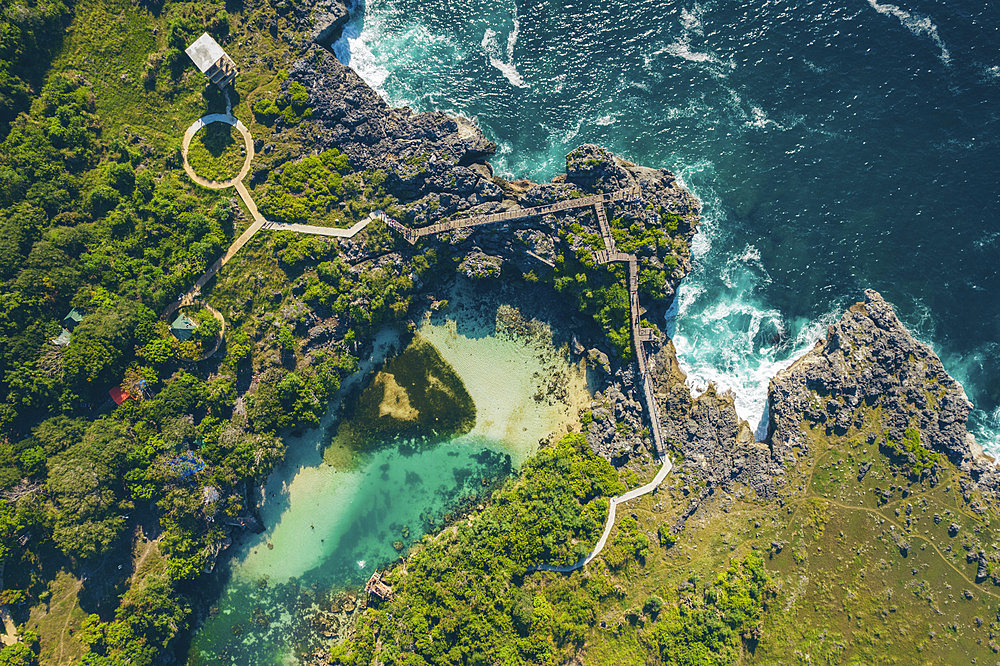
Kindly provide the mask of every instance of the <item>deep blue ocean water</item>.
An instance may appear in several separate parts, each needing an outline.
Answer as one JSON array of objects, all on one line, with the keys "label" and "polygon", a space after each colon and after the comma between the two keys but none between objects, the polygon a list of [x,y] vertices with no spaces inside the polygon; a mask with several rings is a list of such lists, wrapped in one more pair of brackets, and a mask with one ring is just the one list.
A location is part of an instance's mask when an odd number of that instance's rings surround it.
[{"label": "deep blue ocean water", "polygon": [[501,148],[493,166],[502,174],[544,180],[563,170],[565,153],[583,142],[598,143],[637,163],[672,168],[704,202],[705,224],[695,246],[696,266],[678,296],[675,341],[695,388],[713,380],[737,393],[739,413],[756,425],[763,411],[768,377],[814,341],[834,318],[869,286],[883,293],[918,337],[931,344],[977,405],[971,428],[985,448],[1000,454],[1000,213],[1000,4],[992,0],[805,0],[609,2],[605,0],[373,0],[360,8],[337,52],[389,101],[421,110],[442,109],[472,117]]}]

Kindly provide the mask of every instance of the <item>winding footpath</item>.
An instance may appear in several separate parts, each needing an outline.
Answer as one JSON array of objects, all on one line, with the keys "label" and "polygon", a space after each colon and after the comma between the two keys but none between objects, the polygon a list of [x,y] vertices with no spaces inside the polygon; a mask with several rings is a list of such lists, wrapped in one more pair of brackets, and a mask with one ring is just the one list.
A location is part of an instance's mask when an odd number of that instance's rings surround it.
[{"label": "winding footpath", "polygon": [[[616,262],[627,262],[632,340],[656,454],[662,465],[654,478],[648,483],[609,500],[609,512],[602,535],[592,550],[576,564],[568,566],[540,565],[528,571],[571,572],[581,568],[598,556],[605,546],[615,523],[617,505],[656,491],[673,466],[666,454],[646,354],[641,343],[656,340],[656,330],[641,327],[641,311],[638,294],[638,259],[636,255],[617,251],[604,205],[610,203],[635,201],[642,193],[638,186],[607,193],[586,196],[529,208],[514,208],[497,213],[447,220],[416,229],[404,226],[381,211],[376,211],[347,229],[271,222],[263,217],[243,182],[249,171],[254,154],[253,140],[248,129],[228,109],[226,114],[210,114],[198,119],[184,133],[181,150],[185,172],[195,182],[208,189],[234,188],[248,210],[253,222],[233,243],[195,282],[192,288],[166,309],[165,318],[181,307],[189,306],[200,300],[201,290],[261,229],[309,234],[346,239],[352,238],[375,220],[379,220],[396,231],[411,244],[415,244],[420,238],[487,224],[516,221],[574,209],[593,207],[605,248],[594,253],[596,262],[601,265]],[[246,153],[245,163],[236,177],[225,181],[213,181],[199,176],[188,162],[188,151],[193,137],[202,128],[216,122],[228,123],[239,132],[244,142]],[[225,320],[217,310],[205,306],[222,324],[222,333],[215,345],[203,358],[213,355],[219,349],[225,330]]]}]

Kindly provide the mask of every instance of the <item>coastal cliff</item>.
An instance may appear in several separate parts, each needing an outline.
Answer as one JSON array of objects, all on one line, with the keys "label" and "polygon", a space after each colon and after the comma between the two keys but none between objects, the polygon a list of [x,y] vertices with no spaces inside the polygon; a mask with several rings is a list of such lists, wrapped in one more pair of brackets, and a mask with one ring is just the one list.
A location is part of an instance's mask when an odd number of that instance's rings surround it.
[{"label": "coastal cliff", "polygon": [[901,442],[908,428],[916,428],[923,440],[961,467],[968,469],[972,463],[974,440],[965,427],[973,406],[960,384],[947,373],[940,360],[927,345],[916,340],[899,320],[892,307],[874,290],[866,290],[864,301],[852,306],[813,349],[771,380],[768,397],[769,407],[768,440],[777,459],[793,456],[793,448],[806,446],[800,435],[802,421],[822,426],[828,434],[842,435],[852,427],[861,427],[865,411],[878,409],[888,438]]},{"label": "coastal cliff", "polygon": [[[352,70],[323,49],[313,45],[290,72],[289,80],[307,88],[313,109],[308,131],[319,150],[338,149],[358,168],[386,173],[386,190],[399,201],[400,222],[415,228],[451,216],[492,213],[635,186],[642,188],[641,205],[612,211],[624,234],[642,239],[634,248],[642,268],[665,276],[648,291],[648,321],[657,324],[691,266],[690,241],[697,229],[700,204],[667,170],[636,166],[594,145],[585,145],[569,153],[565,173],[542,185],[495,176],[489,161],[496,148],[471,121],[438,112],[419,113],[389,106]],[[892,439],[901,440],[907,428],[915,427],[930,446],[967,470],[992,479],[992,468],[965,428],[971,404],[931,350],[912,337],[879,294],[869,291],[864,302],[852,307],[817,346],[772,380],[770,387],[767,438],[756,443],[751,427],[737,416],[732,397],[711,387],[699,397],[692,396],[671,344],[666,338],[649,356],[666,436],[685,461],[715,483],[728,488],[735,482],[748,485],[760,496],[771,496],[795,450],[806,445],[798,427],[803,421],[822,424],[830,434],[842,434],[876,406]],[[447,233],[422,242],[454,260],[464,277],[495,279],[547,274],[556,293],[566,257],[583,252],[599,231],[591,211],[583,210]],[[598,333],[577,351],[606,372],[606,385],[594,401],[588,437],[593,449],[609,459],[620,461],[643,452],[643,437],[622,437],[620,422],[640,431],[643,417],[628,364]],[[383,269],[401,271],[418,251],[398,243],[388,248],[360,240],[341,242],[341,251],[357,267],[372,259]],[[282,163],[267,161],[266,152],[257,169],[259,180]],[[428,283],[423,291],[433,295],[435,287]]]}]

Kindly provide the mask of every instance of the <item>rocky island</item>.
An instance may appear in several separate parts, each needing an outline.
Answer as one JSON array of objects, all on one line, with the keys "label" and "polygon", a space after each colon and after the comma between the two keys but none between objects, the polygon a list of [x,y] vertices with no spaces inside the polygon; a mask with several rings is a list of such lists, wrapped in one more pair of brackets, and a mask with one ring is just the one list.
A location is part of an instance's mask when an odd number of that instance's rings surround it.
[{"label": "rocky island", "polygon": [[[930,348],[912,337],[885,299],[869,289],[809,351],[771,380],[763,442],[715,385],[694,396],[662,324],[690,267],[701,205],[668,169],[636,165],[587,143],[567,154],[565,172],[545,184],[499,177],[489,163],[497,149],[470,120],[391,107],[329,50],[349,19],[344,5],[247,1],[239,10],[167,2],[158,10],[99,1],[35,12],[37,37],[70,28],[64,49],[45,54],[44,86],[30,87],[29,66],[12,56],[5,64],[33,94],[11,95],[0,165],[9,242],[1,266],[13,314],[4,337],[0,528],[4,663],[268,663],[280,652],[304,662],[353,664],[616,663],[974,662],[998,650],[997,470],[966,429],[972,404]],[[394,552],[369,579],[366,560],[328,565],[364,571],[369,584],[307,585],[305,577],[253,581],[246,621],[219,609],[237,547],[282,551],[271,523],[259,543],[251,541],[265,479],[310,446],[301,437],[339,422],[355,428],[337,439],[349,454],[314,464],[347,469],[375,451],[398,448],[397,466],[447,441],[447,457],[460,458],[483,406],[421,329],[432,316],[447,320],[455,293],[481,296],[495,329],[521,344],[540,339],[588,379],[588,405],[567,400],[559,363],[539,355],[534,401],[573,412],[516,470],[510,455],[487,449],[470,456],[478,466],[456,468],[440,514],[422,513],[425,536],[395,524]],[[218,37],[244,69],[227,90],[208,89],[176,48],[206,30]],[[113,38],[84,28],[121,14],[132,51],[115,77],[87,59]],[[411,468],[397,493],[424,483]],[[274,624],[283,642],[255,644]],[[378,342],[387,330],[399,338],[387,353]],[[235,169],[204,172],[212,156]],[[212,124],[225,126],[219,136],[196,138]]]}]

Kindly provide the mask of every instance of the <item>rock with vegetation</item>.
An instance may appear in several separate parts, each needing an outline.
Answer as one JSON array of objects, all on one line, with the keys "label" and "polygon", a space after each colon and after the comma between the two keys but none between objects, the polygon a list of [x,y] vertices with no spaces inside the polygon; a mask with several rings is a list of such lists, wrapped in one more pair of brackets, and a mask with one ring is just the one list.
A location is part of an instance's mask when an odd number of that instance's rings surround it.
[{"label": "rock with vegetation", "polygon": [[821,426],[830,434],[842,434],[859,425],[866,411],[877,410],[883,420],[888,439],[897,442],[914,440],[906,431],[913,429],[918,440],[943,453],[954,463],[966,468],[972,465],[975,447],[966,425],[972,406],[960,384],[948,375],[939,359],[927,345],[916,340],[899,320],[892,307],[874,290],[866,290],[864,301],[852,306],[813,349],[775,377],[769,387],[769,411],[768,440],[776,457],[787,458],[795,448],[806,445],[799,432],[802,419]]},{"label": "rock with vegetation", "polygon": [[656,400],[660,412],[664,436],[675,452],[680,454],[689,467],[712,484],[728,489],[737,481],[754,489],[757,494],[765,497],[773,495],[773,485],[770,475],[770,456],[766,446],[756,442],[750,426],[736,414],[733,394],[718,392],[715,386],[711,385],[697,397],[693,397],[685,374],[679,365],[673,344],[669,340],[648,355]]}]

